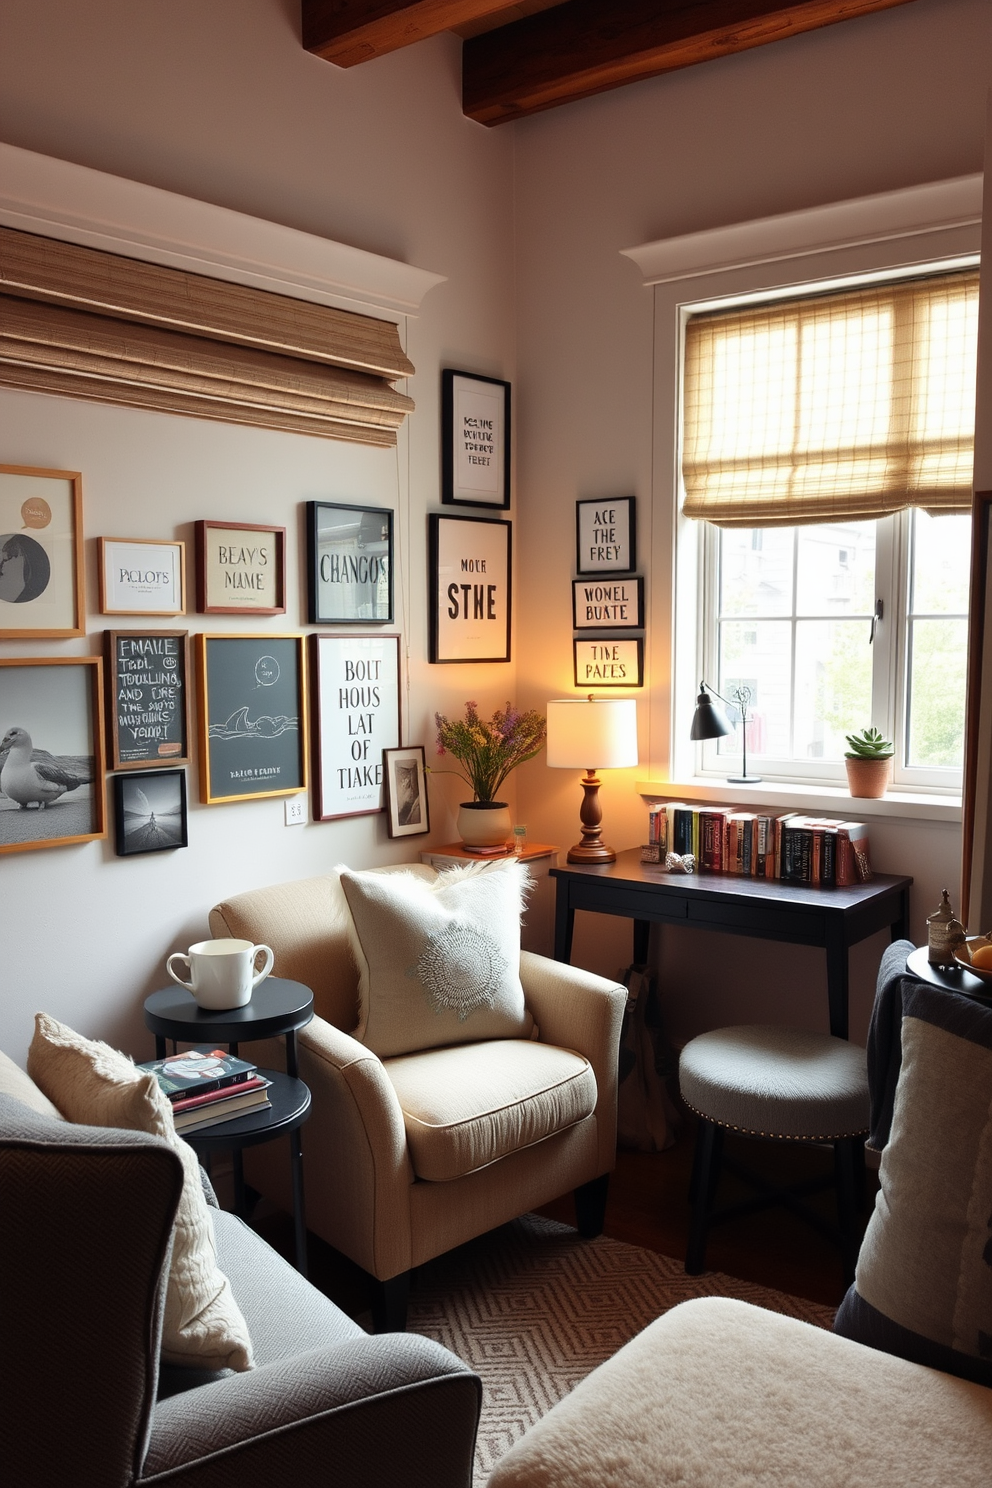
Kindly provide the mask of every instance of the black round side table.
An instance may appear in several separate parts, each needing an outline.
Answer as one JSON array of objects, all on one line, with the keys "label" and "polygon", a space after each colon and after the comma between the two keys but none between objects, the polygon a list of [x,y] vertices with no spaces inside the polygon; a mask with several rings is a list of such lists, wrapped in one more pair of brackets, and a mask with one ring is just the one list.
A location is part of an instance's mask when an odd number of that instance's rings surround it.
[{"label": "black round side table", "polygon": [[992,1001],[992,987],[964,966],[938,967],[929,964],[927,946],[916,948],[907,958],[907,970],[921,980],[948,991],[954,991],[983,1002]]},{"label": "black round side table", "polygon": [[286,1037],[287,1074],[263,1068],[259,1073],[272,1082],[269,1092],[270,1106],[220,1124],[181,1134],[201,1157],[222,1150],[232,1151],[236,1210],[243,1218],[246,1210],[242,1150],[286,1134],[290,1140],[296,1267],[306,1275],[306,1234],[303,1192],[301,1128],[310,1112],[311,1090],[298,1078],[297,1031],[313,1018],[313,993],[301,983],[270,976],[254,990],[249,1004],[235,1009],[216,1011],[201,1008],[188,991],[176,985],[153,993],[144,1001],[144,1022],[155,1035],[156,1058],[166,1057],[166,1042],[224,1044],[237,1056],[239,1042],[271,1037]]}]

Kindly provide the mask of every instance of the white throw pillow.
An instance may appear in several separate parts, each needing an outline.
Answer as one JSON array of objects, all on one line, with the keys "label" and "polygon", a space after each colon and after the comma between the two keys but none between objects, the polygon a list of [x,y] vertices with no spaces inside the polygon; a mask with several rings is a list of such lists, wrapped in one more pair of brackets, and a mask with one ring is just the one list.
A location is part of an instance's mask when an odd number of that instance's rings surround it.
[{"label": "white throw pillow", "polygon": [[138,1069],[127,1056],[104,1043],[86,1039],[45,1013],[39,1013],[27,1063],[29,1074],[67,1120],[80,1124],[144,1131],[165,1139],[181,1155],[185,1180],[176,1217],[164,1312],[161,1351],[164,1362],[212,1370],[227,1368],[240,1371],[252,1368],[252,1351],[247,1325],[235,1300],[229,1282],[217,1266],[212,1218],[201,1185],[198,1160],[192,1148],[176,1135],[170,1105],[153,1074]]},{"label": "white throw pillow", "polygon": [[382,1058],[458,1043],[492,1039],[532,1037],[534,1024],[526,1009],[519,974],[521,909],[529,879],[524,865],[512,859],[490,864],[474,864],[441,872],[433,883],[410,874],[341,871],[340,880],[350,911],[353,950],[359,970],[359,1023],[353,1035]]}]

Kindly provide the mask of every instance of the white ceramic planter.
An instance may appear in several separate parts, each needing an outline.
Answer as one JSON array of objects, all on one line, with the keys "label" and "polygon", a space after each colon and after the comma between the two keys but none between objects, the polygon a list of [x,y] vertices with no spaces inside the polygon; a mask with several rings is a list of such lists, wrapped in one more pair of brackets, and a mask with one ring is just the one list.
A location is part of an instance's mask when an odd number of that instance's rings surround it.
[{"label": "white ceramic planter", "polygon": [[460,804],[456,826],[465,849],[492,849],[504,846],[511,834],[512,824],[508,804],[497,802],[481,802],[475,801]]}]

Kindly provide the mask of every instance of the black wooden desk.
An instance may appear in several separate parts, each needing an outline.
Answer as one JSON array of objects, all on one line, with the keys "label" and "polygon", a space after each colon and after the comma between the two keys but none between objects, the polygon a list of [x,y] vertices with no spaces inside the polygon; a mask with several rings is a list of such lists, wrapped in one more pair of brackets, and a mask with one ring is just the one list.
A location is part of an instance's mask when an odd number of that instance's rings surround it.
[{"label": "black wooden desk", "polygon": [[886,927],[893,941],[908,935],[910,877],[876,875],[871,882],[846,888],[820,889],[767,880],[712,874],[668,874],[657,865],[641,864],[639,848],[618,854],[616,863],[596,866],[565,865],[549,870],[556,881],[555,959],[569,961],[576,909],[633,919],[634,962],[646,961],[650,924],[673,924],[825,948],[826,953],[829,1023],[831,1034],[848,1037],[849,947]]}]

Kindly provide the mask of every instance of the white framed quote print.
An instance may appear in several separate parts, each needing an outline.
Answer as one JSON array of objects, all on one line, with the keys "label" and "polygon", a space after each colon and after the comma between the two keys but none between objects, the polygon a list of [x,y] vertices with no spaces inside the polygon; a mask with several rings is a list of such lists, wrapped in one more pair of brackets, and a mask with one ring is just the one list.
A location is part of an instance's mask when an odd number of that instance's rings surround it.
[{"label": "white framed quote print", "polygon": [[429,521],[430,603],[429,661],[435,663],[510,661],[511,573],[511,522],[502,519],[431,514]]},{"label": "white framed quote print", "polygon": [[445,369],[442,373],[442,466],[441,499],[446,504],[481,505],[506,509],[510,507],[510,384],[506,381]]}]

